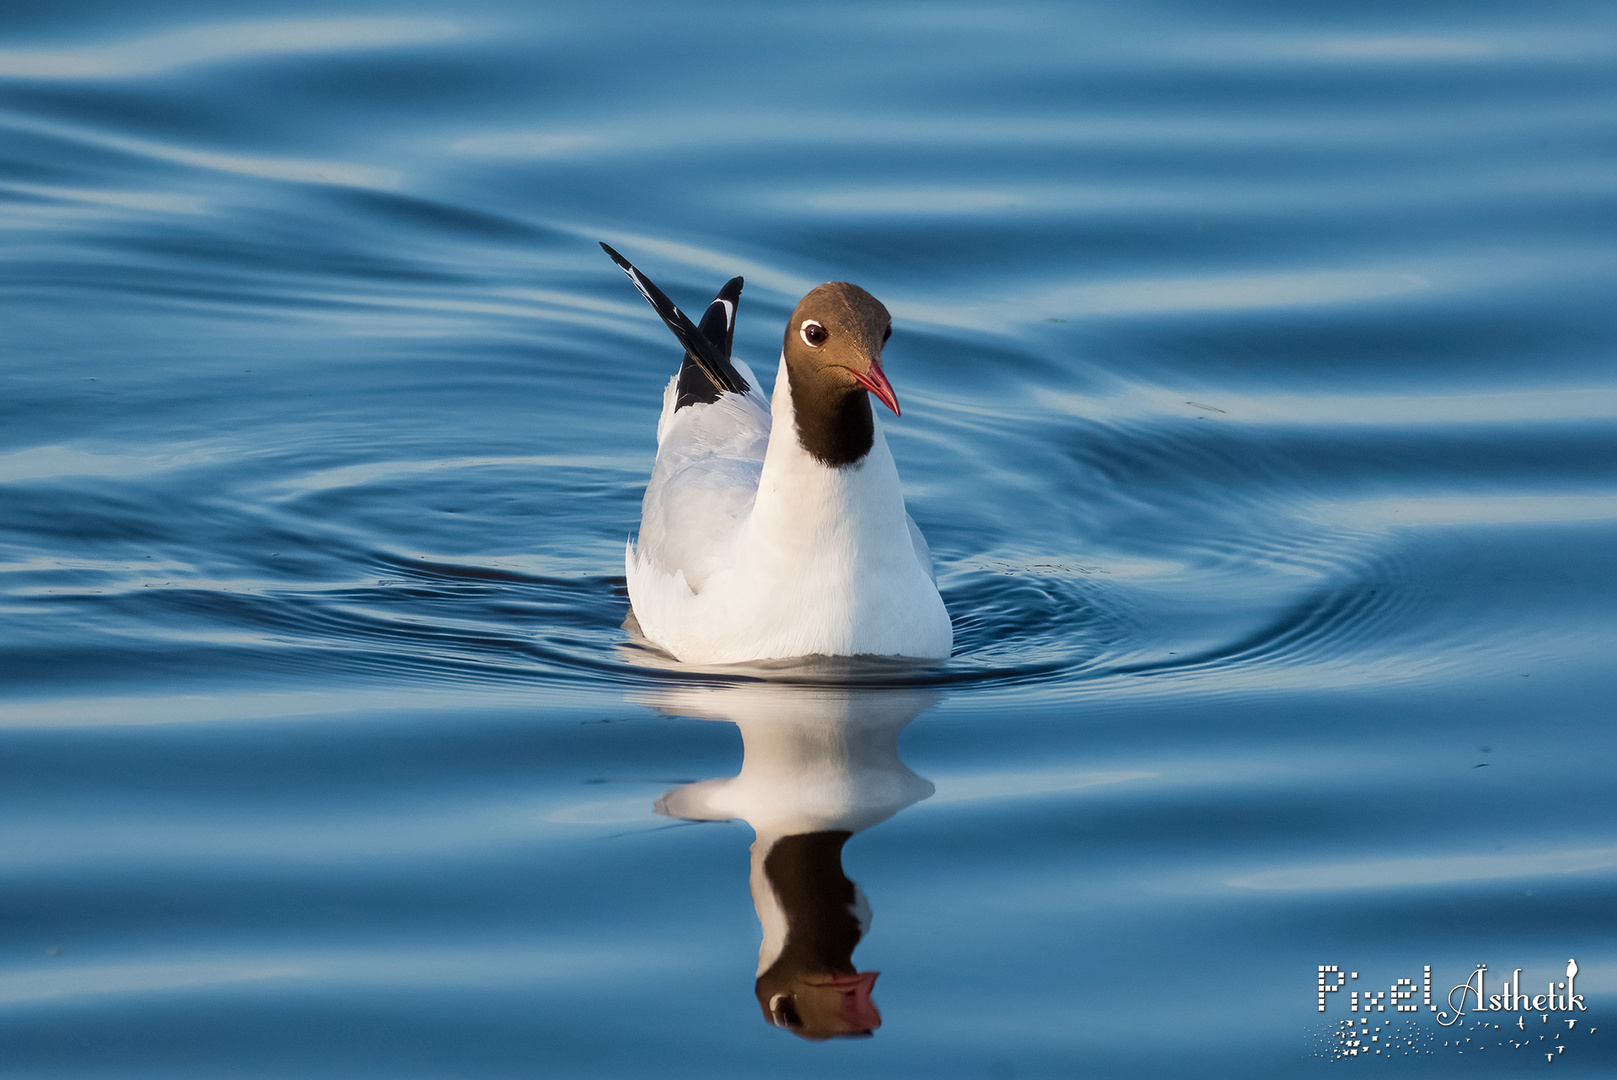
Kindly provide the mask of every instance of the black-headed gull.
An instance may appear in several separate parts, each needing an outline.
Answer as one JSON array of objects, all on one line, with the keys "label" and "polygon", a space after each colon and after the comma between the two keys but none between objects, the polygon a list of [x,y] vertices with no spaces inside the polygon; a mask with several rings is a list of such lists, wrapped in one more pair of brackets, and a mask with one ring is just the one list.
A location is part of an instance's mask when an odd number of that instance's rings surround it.
[{"label": "black-headed gull", "polygon": [[886,307],[859,286],[837,282],[818,286],[799,302],[786,327],[772,401],[766,401],[749,366],[729,356],[742,278],[727,282],[696,327],[655,285],[609,246],[602,244],[687,350],[680,371],[667,385],[657,430],[658,452],[643,502],[640,536],[626,548],[626,573],[631,603],[643,635],[684,662],[708,664],[802,657],[872,655],[947,658],[952,646],[952,626],[936,586],[927,544],[905,509],[897,469],[869,400],[872,393],[898,415],[898,402],[879,360],[892,323]]}]

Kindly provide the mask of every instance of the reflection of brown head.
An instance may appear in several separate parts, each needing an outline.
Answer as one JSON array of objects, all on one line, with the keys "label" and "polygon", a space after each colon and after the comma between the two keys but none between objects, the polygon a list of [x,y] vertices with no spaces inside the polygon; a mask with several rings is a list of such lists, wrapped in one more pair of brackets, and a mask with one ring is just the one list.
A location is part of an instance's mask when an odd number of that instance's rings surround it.
[{"label": "reflection of brown head", "polygon": [[863,932],[855,910],[857,899],[855,887],[842,871],[840,853],[851,832],[838,830],[787,836],[776,842],[764,859],[764,875],[785,916],[787,928],[782,952],[758,978],[754,989],[766,1020],[806,1039],[821,1040],[836,1037],[871,1035],[882,1021],[870,995],[878,972],[857,973],[850,957]]}]

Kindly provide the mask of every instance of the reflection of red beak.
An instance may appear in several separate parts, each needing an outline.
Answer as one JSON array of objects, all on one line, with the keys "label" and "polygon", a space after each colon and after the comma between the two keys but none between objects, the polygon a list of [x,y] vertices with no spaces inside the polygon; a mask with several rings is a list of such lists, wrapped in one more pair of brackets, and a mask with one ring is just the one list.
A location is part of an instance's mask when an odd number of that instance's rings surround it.
[{"label": "reflection of red beak", "polygon": [[839,1015],[842,1020],[858,1030],[872,1031],[881,1026],[881,1016],[869,997],[880,972],[865,972],[838,976],[823,984],[837,989],[843,994]]},{"label": "reflection of red beak", "polygon": [[893,388],[884,373],[878,359],[872,359],[868,373],[853,372],[855,378],[864,388],[873,393],[898,416],[901,412]]}]

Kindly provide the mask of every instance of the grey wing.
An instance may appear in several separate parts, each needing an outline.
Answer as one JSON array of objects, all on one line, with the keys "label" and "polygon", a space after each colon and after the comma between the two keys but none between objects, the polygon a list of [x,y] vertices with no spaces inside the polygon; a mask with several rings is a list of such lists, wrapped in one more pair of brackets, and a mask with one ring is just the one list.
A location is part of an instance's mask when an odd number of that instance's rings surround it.
[{"label": "grey wing", "polygon": [[936,574],[928,543],[912,517],[906,513],[906,519],[912,544],[918,561],[923,569],[927,572],[932,581],[936,585]]},{"label": "grey wing", "polygon": [[715,779],[686,784],[666,792],[654,805],[655,812],[663,816],[693,821],[732,821],[735,815],[722,811],[714,810],[710,804],[711,797],[723,791],[732,781]]},{"label": "grey wing", "polygon": [[683,572],[688,587],[698,591],[709,576],[732,561],[734,535],[753,505],[769,434],[770,418],[760,395],[725,393],[718,401],[673,408],[675,388],[672,381],[667,395],[658,456],[643,499],[639,551],[667,573]]}]

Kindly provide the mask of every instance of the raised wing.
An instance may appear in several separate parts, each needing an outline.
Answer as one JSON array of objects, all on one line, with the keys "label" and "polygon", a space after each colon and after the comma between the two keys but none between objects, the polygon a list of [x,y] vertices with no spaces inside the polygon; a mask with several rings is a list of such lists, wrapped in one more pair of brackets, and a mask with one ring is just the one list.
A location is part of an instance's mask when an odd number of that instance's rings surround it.
[{"label": "raised wing", "polygon": [[599,245],[626,274],[639,292],[652,306],[687,352],[685,363],[694,365],[709,381],[716,391],[712,397],[692,397],[696,400],[715,400],[721,392],[746,393],[751,387],[730,361],[730,346],[733,336],[735,310],[744,280],[735,277],[723,287],[703,317],[703,326],[699,328],[652,282],[613,248],[603,242]]}]

